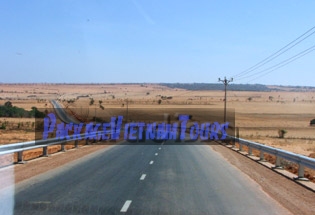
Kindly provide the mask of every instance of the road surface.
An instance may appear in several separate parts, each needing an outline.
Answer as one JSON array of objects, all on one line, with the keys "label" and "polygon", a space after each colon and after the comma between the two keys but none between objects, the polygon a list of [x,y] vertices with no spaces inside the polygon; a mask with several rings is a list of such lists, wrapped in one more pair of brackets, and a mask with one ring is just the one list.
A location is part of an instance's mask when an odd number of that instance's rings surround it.
[{"label": "road surface", "polygon": [[61,120],[66,123],[72,123],[79,124],[80,122],[76,119],[68,114],[64,109],[59,102],[55,100],[51,100],[51,104],[52,104],[56,112],[56,113]]},{"label": "road surface", "polygon": [[11,196],[14,201],[14,207],[11,213],[9,204],[4,207],[7,213],[22,214],[143,214],[194,214],[291,214],[261,190],[259,186],[248,177],[229,164],[223,157],[212,150],[208,145],[169,145],[165,144],[151,145],[117,145],[97,152],[65,165],[42,175],[34,177],[19,184],[12,191],[1,197],[7,199]]}]

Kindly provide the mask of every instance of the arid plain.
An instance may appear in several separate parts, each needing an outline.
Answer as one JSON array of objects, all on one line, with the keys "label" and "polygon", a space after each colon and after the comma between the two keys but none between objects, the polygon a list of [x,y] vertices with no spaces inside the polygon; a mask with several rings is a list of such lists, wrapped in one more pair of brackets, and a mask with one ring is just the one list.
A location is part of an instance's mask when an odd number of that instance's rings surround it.
[{"label": "arid plain", "polygon": [[[59,100],[61,104],[69,109],[75,110],[82,116],[86,118],[105,114],[107,110],[116,108],[122,110],[128,107],[131,111],[134,108],[148,108],[152,113],[158,109],[165,108],[178,108],[182,109],[197,108],[206,109],[221,108],[223,112],[224,102],[224,91],[193,91],[181,89],[174,89],[155,84],[0,84],[0,106],[8,101],[12,101],[12,105],[30,110],[34,106],[38,108],[52,108],[50,100],[55,99]],[[315,119],[315,92],[310,90],[302,92],[293,92],[286,88],[282,87],[280,91],[261,92],[239,91],[228,91],[227,96],[227,107],[235,112],[235,126],[239,128],[240,137],[308,156],[314,157],[315,151],[315,127],[310,126],[310,120]],[[7,123],[6,129],[0,130],[1,140],[0,144],[5,144],[30,140],[34,139],[34,119],[28,118],[0,118],[0,124]],[[287,132],[284,138],[279,138],[278,129],[285,129]],[[94,103],[90,104],[93,97]]]}]

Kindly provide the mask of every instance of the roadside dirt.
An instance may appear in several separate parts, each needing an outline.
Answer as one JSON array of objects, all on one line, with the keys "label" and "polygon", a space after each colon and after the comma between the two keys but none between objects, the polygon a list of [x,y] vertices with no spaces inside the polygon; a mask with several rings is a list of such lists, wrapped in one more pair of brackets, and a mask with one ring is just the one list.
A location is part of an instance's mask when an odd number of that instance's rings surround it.
[{"label": "roadside dirt", "polygon": [[219,153],[230,163],[246,174],[258,183],[267,194],[269,195],[294,214],[298,214],[311,215],[315,214],[315,193],[299,185],[293,181],[286,178],[270,170],[258,163],[253,161],[248,158],[229,149],[223,146],[219,145],[214,145],[210,147],[212,147],[215,151]]},{"label": "roadside dirt", "polygon": [[[87,145],[89,146],[80,147],[77,149],[70,150],[66,152],[62,152],[54,154],[48,157],[44,157],[32,160],[24,164],[18,164],[14,165],[14,180],[16,184],[22,181],[32,177],[46,172],[63,165],[66,163],[79,159],[87,155],[110,146],[111,145]],[[1,177],[0,182],[0,189],[12,184],[12,170],[11,166],[3,168],[5,169],[0,169],[0,173]]]}]

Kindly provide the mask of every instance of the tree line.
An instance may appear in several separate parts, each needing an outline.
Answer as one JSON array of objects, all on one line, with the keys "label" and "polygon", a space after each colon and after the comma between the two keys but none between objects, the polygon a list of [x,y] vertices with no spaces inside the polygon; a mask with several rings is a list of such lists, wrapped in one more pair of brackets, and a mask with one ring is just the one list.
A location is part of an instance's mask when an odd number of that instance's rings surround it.
[{"label": "tree line", "polygon": [[39,111],[36,107],[32,107],[30,111],[25,110],[25,109],[14,106],[12,104],[10,101],[6,101],[4,105],[0,105],[0,117],[11,117],[24,118],[22,117],[31,118],[35,117],[38,118],[43,118],[45,117],[45,113]]}]

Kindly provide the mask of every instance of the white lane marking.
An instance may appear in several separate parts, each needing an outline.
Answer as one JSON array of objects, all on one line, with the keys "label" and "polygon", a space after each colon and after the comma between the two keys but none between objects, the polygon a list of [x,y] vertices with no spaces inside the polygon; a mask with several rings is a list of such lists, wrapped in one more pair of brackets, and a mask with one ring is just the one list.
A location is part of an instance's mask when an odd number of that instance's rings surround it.
[{"label": "white lane marking", "polygon": [[132,202],[131,200],[127,200],[120,211],[121,212],[127,212],[127,211],[129,207]]},{"label": "white lane marking", "polygon": [[155,153],[155,156],[159,155],[157,154],[159,153]]},{"label": "white lane marking", "polygon": [[155,161],[150,161],[149,165],[150,164],[151,166],[154,162]]},{"label": "white lane marking", "polygon": [[141,175],[140,180],[144,180],[146,176],[146,174],[142,174],[142,177]]},{"label": "white lane marking", "polygon": [[32,201],[29,203],[34,204],[51,204],[51,202],[49,201]]},{"label": "white lane marking", "polygon": [[161,147],[159,147],[159,150],[161,150]]}]

